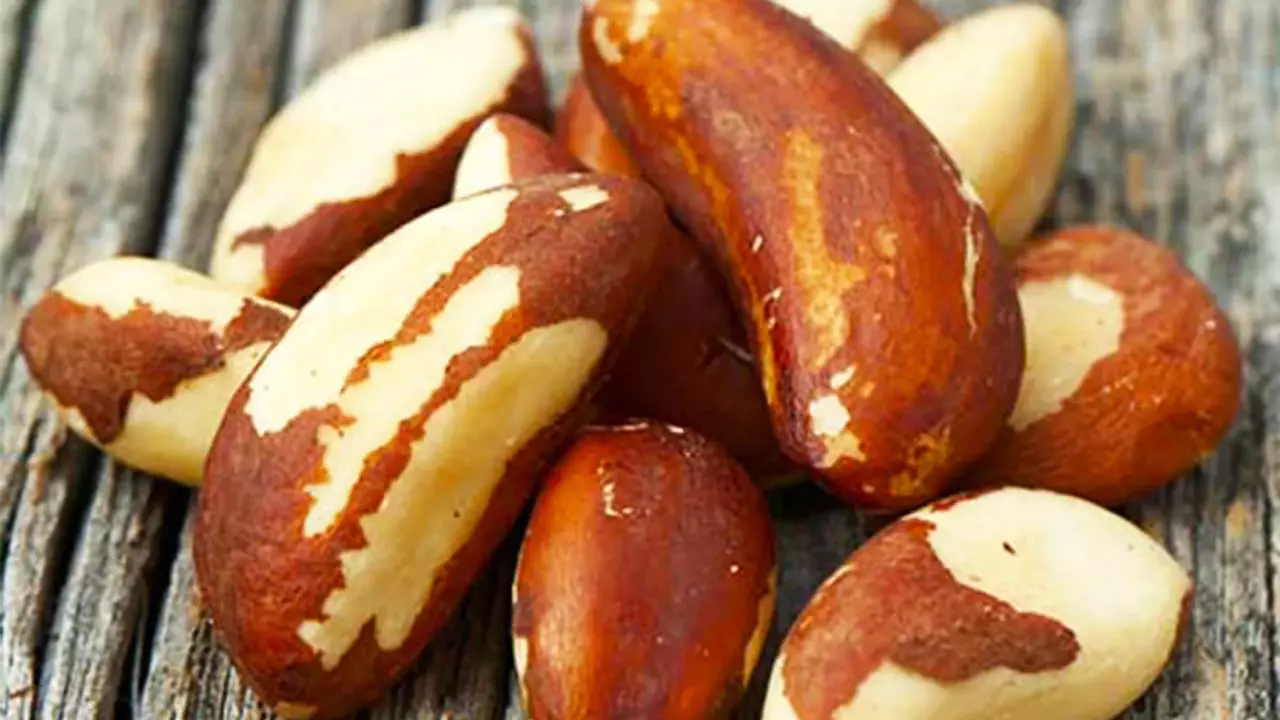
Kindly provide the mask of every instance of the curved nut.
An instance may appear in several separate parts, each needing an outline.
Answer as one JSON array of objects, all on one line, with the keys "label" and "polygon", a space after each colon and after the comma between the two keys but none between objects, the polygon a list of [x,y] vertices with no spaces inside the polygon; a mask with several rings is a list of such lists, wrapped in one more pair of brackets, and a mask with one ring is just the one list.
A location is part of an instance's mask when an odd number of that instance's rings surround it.
[{"label": "curved nut", "polygon": [[955,23],[919,48],[888,76],[888,84],[930,130],[973,185],[985,206],[994,231],[1004,246],[1013,247],[1023,242],[1042,216],[1056,188],[1074,121],[1075,106],[1066,25],[1052,10],[1033,4],[1013,4],[986,9]]},{"label": "curved nut", "polygon": [[689,430],[643,422],[586,431],[553,468],[540,494],[522,546],[513,593],[513,644],[522,695],[531,719],[617,717],[695,719],[724,716],[735,705],[757,661],[772,618],[776,574],[773,530],[763,494],[722,450]]},{"label": "curved nut", "polygon": [[580,420],[583,401],[597,384],[655,280],[657,249],[671,231],[660,198],[643,184],[606,176],[552,176],[517,184],[452,203],[409,223],[370,249],[316,295],[235,396],[213,445],[196,519],[194,555],[200,589],[223,644],[258,695],[271,706],[323,718],[341,715],[375,699],[410,664],[455,607],[521,511],[545,463]]},{"label": "curved nut", "polygon": [[183,267],[141,257],[121,257],[93,263],[66,276],[30,309],[21,327],[20,348],[31,374],[74,432],[126,465],[191,486],[200,485],[204,463],[219,422],[234,392],[267,350],[287,329],[295,312],[290,308],[242,294]]},{"label": "curved nut", "polygon": [[[326,72],[266,124],[258,140],[242,180],[223,217],[216,237],[211,273],[214,278],[259,295],[297,307],[365,249],[401,225],[448,200],[459,156],[473,129],[493,111],[507,111],[545,123],[548,114],[543,78],[528,30],[514,10],[485,7],[375,41]],[[469,72],[431,72],[424,69],[461,65]]]},{"label": "curved nut", "polygon": [[[790,468],[774,436],[767,407],[751,357],[746,355],[744,334],[716,270],[690,239],[683,236],[669,245],[662,275],[598,398],[605,409],[621,416],[648,417],[695,429],[723,445],[752,472],[769,479]],[[549,172],[577,170],[579,164],[559,150],[543,132],[510,116],[497,116],[485,122],[470,140],[458,173],[461,194],[469,194]]]},{"label": "curved nut", "polygon": [[1163,548],[1126,520],[1082,500],[1048,492],[1009,488],[982,494],[949,498],[893,523],[856,551],[817,591],[788,634],[772,671],[763,720],[987,720],[991,718],[1035,718],[1039,720],[1108,720],[1118,716],[1152,684],[1175,652],[1192,606],[1189,576]]},{"label": "curved nut", "polygon": [[[762,0],[598,0],[585,12],[581,35],[586,77],[601,108],[679,218],[718,260],[751,324],[753,345],[778,436],[788,456],[817,470],[825,486],[848,502],[877,510],[910,507],[935,496],[994,440],[1014,401],[1022,368],[1022,330],[1012,276],[975,195],[922,125],[872,72],[798,18]],[[760,48],[769,48],[770,63],[758,63]]]},{"label": "curved nut", "polygon": [[776,4],[809,21],[846,48],[855,51],[863,61],[877,73],[883,75],[893,69],[910,53],[942,28],[942,23],[934,13],[916,0],[773,0]]},{"label": "curved nut", "polygon": [[477,128],[468,141],[459,163],[452,196],[456,199],[506,185],[513,181],[550,174],[580,171],[582,167],[543,130],[516,116],[504,113],[498,113],[488,118]]},{"label": "curved nut", "polygon": [[1194,466],[1219,443],[1240,409],[1243,366],[1232,328],[1210,292],[1168,249],[1126,231],[1101,226],[1066,229],[1028,248],[1017,260],[1020,298],[1026,325],[1027,364],[1017,405],[994,448],[967,476],[971,486],[1014,484],[1074,494],[1104,505],[1117,506],[1147,495]]}]

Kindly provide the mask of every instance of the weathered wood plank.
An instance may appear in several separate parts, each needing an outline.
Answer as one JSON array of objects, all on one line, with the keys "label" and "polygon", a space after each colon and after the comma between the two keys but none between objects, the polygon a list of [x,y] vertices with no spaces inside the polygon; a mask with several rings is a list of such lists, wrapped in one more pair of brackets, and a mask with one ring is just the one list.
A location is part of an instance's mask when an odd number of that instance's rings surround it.
[{"label": "weathered wood plank", "polygon": [[7,310],[0,318],[0,448],[0,511],[8,522],[3,583],[3,617],[0,621],[0,705],[6,717],[30,717],[36,712],[40,658],[45,644],[46,626],[81,509],[83,471],[92,456],[81,442],[67,441],[62,428],[43,408],[15,348],[20,309],[65,272],[95,259],[125,251],[144,250],[154,242],[155,218],[164,196],[164,176],[179,129],[176,116],[184,101],[181,85],[194,5],[152,2],[143,7],[120,0],[49,0],[39,6],[0,191],[0,282]]},{"label": "weathered wood plank", "polygon": [[[169,213],[158,256],[199,269],[205,268],[218,222],[237,185],[260,126],[271,112],[285,28],[287,0],[247,3],[234,0],[216,0],[210,8],[201,43],[204,61],[197,74],[187,129]],[[155,637],[145,639],[153,644],[139,717],[215,717],[221,705],[237,705],[243,694],[224,655],[216,652],[208,626],[201,617],[195,597],[187,528],[172,568],[160,568],[156,574],[168,580]]]},{"label": "weathered wood plank", "polygon": [[31,16],[37,0],[0,0],[0,150],[3,149],[4,140],[7,136],[14,103],[17,93],[27,50]]}]

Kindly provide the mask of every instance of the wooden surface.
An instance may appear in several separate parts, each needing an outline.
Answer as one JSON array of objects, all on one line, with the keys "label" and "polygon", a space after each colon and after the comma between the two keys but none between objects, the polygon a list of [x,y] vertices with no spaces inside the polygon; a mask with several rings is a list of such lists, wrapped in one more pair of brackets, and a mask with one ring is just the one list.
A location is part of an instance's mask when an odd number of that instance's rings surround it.
[{"label": "wooden surface", "polygon": [[[41,403],[15,347],[21,312],[47,287],[72,268],[117,253],[151,253],[202,269],[219,216],[237,181],[257,129],[271,112],[336,58],[378,35],[473,3],[453,0],[0,0],[0,519],[0,707],[5,718],[267,718],[238,681],[194,600],[186,518],[191,494],[109,463],[67,433]],[[1193,631],[1169,672],[1131,714],[1135,718],[1277,718],[1277,612],[1280,478],[1280,0],[1060,0],[1056,5],[1071,23],[1079,123],[1052,223],[1099,221],[1128,224],[1176,248],[1212,286],[1236,324],[1249,364],[1246,406],[1228,441],[1197,472],[1129,512],[1192,569],[1198,586]],[[513,541],[410,675],[370,718],[521,718],[512,700],[507,628]],[[772,646],[816,585],[865,535],[862,522],[808,487],[773,497],[781,537],[782,590]],[[575,64],[573,0],[524,0],[520,6],[533,21],[557,98]],[[989,3],[976,0],[933,0],[950,17]],[[741,716],[750,718],[769,659],[765,657]]]}]

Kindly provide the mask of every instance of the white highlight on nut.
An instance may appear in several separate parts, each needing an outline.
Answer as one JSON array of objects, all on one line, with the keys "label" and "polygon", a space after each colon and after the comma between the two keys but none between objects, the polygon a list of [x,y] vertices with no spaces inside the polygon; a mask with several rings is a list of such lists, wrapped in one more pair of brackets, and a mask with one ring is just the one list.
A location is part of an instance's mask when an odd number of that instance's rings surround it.
[{"label": "white highlight on nut", "polygon": [[585,185],[564,190],[559,193],[560,198],[575,212],[581,212],[598,206],[608,201],[609,197],[608,192],[599,186],[591,185]]},{"label": "white highlight on nut", "polygon": [[1100,361],[1116,353],[1125,327],[1124,297],[1111,288],[1080,273],[1064,277],[1025,283],[1019,289],[1019,299],[1024,319],[1027,350],[1026,365],[1017,402],[1007,424],[1020,433],[1036,422],[1059,411],[1065,401],[1079,390],[1091,369]]},{"label": "white highlight on nut", "polygon": [[[231,247],[236,237],[247,231],[268,226],[280,229],[290,227],[322,204],[369,197],[394,183],[398,156],[423,153],[436,147],[462,124],[499,102],[529,59],[521,16],[512,8],[487,7],[458,13],[444,20],[394,34],[369,44],[326,72],[270,120],[259,137],[241,183],[228,207],[218,230],[211,270],[212,277],[254,291],[262,284],[263,246],[256,244]],[[468,72],[432,72],[425,75],[410,69],[466,66]]]},{"label": "white highlight on nut", "polygon": [[624,56],[620,46],[609,37],[610,27],[608,20],[603,17],[596,17],[592,24],[592,38],[597,51],[602,60],[611,65],[615,65],[623,62]]},{"label": "white highlight on nut", "polygon": [[477,127],[468,142],[460,159],[455,178],[452,197],[457,199],[504,185],[512,183],[511,156],[511,147],[508,139],[502,132],[496,118],[490,117]]},{"label": "white highlight on nut", "polygon": [[632,43],[640,43],[646,38],[660,9],[656,0],[635,0],[632,4],[630,20],[627,31],[627,40]]},{"label": "white highlight on nut", "polygon": [[838,390],[848,385],[854,379],[856,372],[856,365],[850,365],[850,366],[834,374],[830,377],[829,384],[832,390]]},{"label": "white highlight on nut", "polygon": [[820,464],[824,467],[832,467],[842,459],[847,458],[865,462],[865,458],[859,438],[847,429],[851,416],[843,402],[836,394],[832,393],[818,396],[810,402],[808,409],[811,431],[824,441],[826,448],[826,454]]},{"label": "white highlight on nut", "polygon": [[981,257],[981,247],[974,231],[974,224],[976,220],[976,206],[970,205],[969,215],[966,221],[964,233],[965,252],[964,259],[964,274],[962,282],[962,290],[971,338],[977,331],[976,315],[975,288],[976,274]]},{"label": "white highlight on nut", "polygon": [[518,194],[513,190],[499,190],[452,203],[407,224],[371,248],[362,257],[339,274],[313,298],[250,381],[251,394],[244,409],[259,434],[278,432],[306,409],[324,407],[340,395],[350,370],[375,346],[395,336],[424,291],[450,272],[466,253],[505,224],[508,210]]},{"label": "white highlight on nut", "polygon": [[431,322],[430,331],[411,342],[393,348],[387,356],[370,365],[368,378],[344,390],[336,402],[343,415],[354,419],[354,423],[340,427],[321,426],[316,435],[322,450],[322,463],[327,475],[325,482],[308,486],[305,491],[314,498],[303,523],[304,537],[313,537],[328,530],[345,508],[369,455],[392,441],[400,429],[444,383],[450,362],[467,350],[488,345],[493,328],[509,312],[520,305],[518,268],[497,266],[487,268],[453,294]]},{"label": "white highlight on nut", "polygon": [[507,347],[502,354],[462,386],[455,398],[433,413],[423,427],[422,437],[413,444],[407,469],[386,493],[377,511],[358,520],[368,546],[341,554],[343,586],[334,589],[323,604],[323,619],[302,622],[297,635],[318,653],[323,668],[333,669],[350,648],[367,622],[373,621],[376,644],[384,651],[395,650],[405,641],[419,613],[429,599],[439,572],[473,533],[505,471],[508,461],[535,435],[558,418],[572,405],[602,356],[607,342],[607,331],[594,320],[580,318],[530,330]]},{"label": "white highlight on nut", "polygon": [[[183,380],[170,396],[155,402],[141,393],[133,393],[119,433],[110,443],[101,443],[78,410],[59,406],[72,430],[129,466],[192,486],[201,485],[205,460],[230,399],[271,344],[265,340],[223,355],[223,365],[199,376]],[[102,310],[117,320],[144,303],[156,312],[210,323],[210,331],[221,335],[248,302],[293,317],[294,310],[265,300],[250,297],[200,274],[163,261],[137,257],[119,257],[96,262],[65,277],[53,289],[74,302]]]}]

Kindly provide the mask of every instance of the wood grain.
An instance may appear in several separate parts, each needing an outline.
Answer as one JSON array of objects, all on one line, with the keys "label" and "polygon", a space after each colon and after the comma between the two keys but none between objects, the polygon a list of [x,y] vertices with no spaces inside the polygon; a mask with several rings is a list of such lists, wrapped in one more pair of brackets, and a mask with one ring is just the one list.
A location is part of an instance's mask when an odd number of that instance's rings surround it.
[{"label": "wood grain", "polygon": [[[530,18],[556,97],[576,65],[577,0],[209,0],[203,3],[156,0],[0,0],[0,141],[7,135],[0,177],[0,514],[0,711],[6,717],[270,718],[247,692],[216,642],[194,592],[186,516],[190,493],[118,467],[72,438],[43,407],[14,346],[22,310],[58,277],[91,260],[124,252],[151,252],[192,267],[204,268],[217,222],[239,179],[259,127],[275,108],[339,58],[379,35],[476,4],[515,4]],[[1248,360],[1245,410],[1227,442],[1194,473],[1126,513],[1164,541],[1196,577],[1197,595],[1192,631],[1170,670],[1129,716],[1154,720],[1277,717],[1279,576],[1272,560],[1280,550],[1280,529],[1273,520],[1280,498],[1280,170],[1280,3],[1261,0],[1057,0],[1053,5],[1071,21],[1079,125],[1050,225],[1094,221],[1129,225],[1177,249],[1212,287],[1234,321]],[[419,664],[368,718],[522,718],[509,662],[509,586],[518,532]],[[773,494],[782,566],[778,613],[763,659],[739,716],[754,718],[776,644],[816,586],[874,527],[809,486]],[[937,0],[931,4],[951,18],[994,3],[987,0]],[[132,663],[138,662],[143,690],[133,690]]]}]

